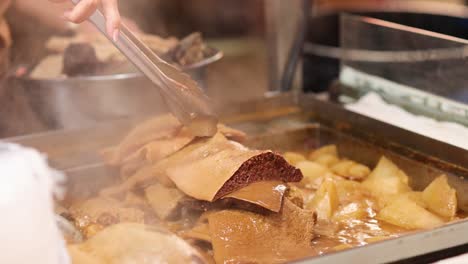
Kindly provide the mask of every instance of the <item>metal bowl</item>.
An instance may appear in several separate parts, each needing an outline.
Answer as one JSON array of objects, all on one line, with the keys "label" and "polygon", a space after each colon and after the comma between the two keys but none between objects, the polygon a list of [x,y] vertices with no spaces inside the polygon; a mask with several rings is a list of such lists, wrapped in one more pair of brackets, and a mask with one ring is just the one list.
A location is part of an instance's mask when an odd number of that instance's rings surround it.
[{"label": "metal bowl", "polygon": [[[23,90],[28,100],[29,105],[48,129],[66,129],[90,126],[106,121],[144,116],[166,111],[166,107],[161,98],[158,91],[148,79],[139,72],[97,76],[47,79],[34,79],[27,77],[16,78],[15,83]],[[198,63],[181,68],[191,76],[204,88],[206,81],[206,69],[224,56],[222,52],[210,47],[206,58]]]}]

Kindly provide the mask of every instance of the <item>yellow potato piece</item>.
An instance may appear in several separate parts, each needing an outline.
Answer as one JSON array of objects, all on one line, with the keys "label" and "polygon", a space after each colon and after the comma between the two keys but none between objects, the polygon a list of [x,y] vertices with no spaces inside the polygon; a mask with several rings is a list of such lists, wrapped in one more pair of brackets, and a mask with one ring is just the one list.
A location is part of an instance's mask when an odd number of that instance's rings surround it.
[{"label": "yellow potato piece", "polygon": [[358,202],[354,202],[348,204],[340,209],[334,214],[333,219],[334,221],[339,222],[345,222],[351,220],[362,220],[366,219],[369,215],[368,214],[366,205],[362,203]]},{"label": "yellow potato piece", "polygon": [[308,157],[310,161],[311,160],[314,161],[323,155],[332,155],[338,157],[337,145],[327,145],[325,146],[321,147],[311,152]]},{"label": "yellow potato piece", "polygon": [[353,161],[349,160],[340,160],[338,163],[331,167],[332,172],[333,172],[341,176],[346,176],[348,172],[348,170],[354,163]]},{"label": "yellow potato piece", "polygon": [[427,204],[425,202],[423,198],[423,194],[422,192],[412,191],[413,192],[409,192],[401,194],[399,195],[406,197],[414,202],[420,206],[424,208],[427,208]]},{"label": "yellow potato piece", "polygon": [[329,154],[324,154],[315,159],[314,162],[315,162],[324,166],[329,167],[330,167],[340,162],[339,158],[335,155]]},{"label": "yellow potato piece", "polygon": [[316,212],[319,220],[331,220],[332,217],[339,205],[339,201],[337,192],[335,184],[332,180],[328,179],[328,180],[324,181],[320,187],[315,194],[314,198],[309,202],[311,203],[306,204],[306,209],[313,210]]},{"label": "yellow potato piece", "polygon": [[323,181],[323,177],[329,172],[328,168],[325,167],[317,163],[309,161],[302,161],[298,163],[297,162],[296,166],[299,170],[300,169],[303,175],[304,176],[302,181],[301,182],[302,185],[308,187],[317,187]]},{"label": "yellow potato piece", "polygon": [[294,166],[296,166],[298,162],[304,161],[306,160],[305,156],[299,153],[293,152],[287,152],[283,154],[283,156],[286,160],[289,163]]},{"label": "yellow potato piece", "polygon": [[337,191],[340,203],[343,204],[356,201],[359,201],[363,199],[366,193],[366,191],[361,184],[361,183],[355,181],[347,180],[342,180],[340,181],[335,181],[335,184]]},{"label": "yellow potato piece", "polygon": [[457,210],[457,202],[456,193],[455,189],[451,188],[448,183],[446,175],[442,175],[437,178],[430,184],[426,187],[422,194],[422,198],[430,211],[436,214],[445,218],[452,219],[454,218]]},{"label": "yellow potato piece", "polygon": [[410,229],[428,229],[433,228],[439,226],[445,222],[440,218],[420,206],[415,202],[407,197],[401,196],[382,209],[376,216],[377,219],[403,228]]},{"label": "yellow potato piece", "polygon": [[351,160],[342,160],[337,163],[331,167],[331,171],[337,174],[338,175],[348,179],[358,180],[362,180],[367,177],[370,173],[370,169],[367,166],[363,165]]},{"label": "yellow potato piece", "polygon": [[370,170],[367,166],[366,166],[362,164],[356,163],[348,169],[348,172],[351,178],[355,179],[359,179],[359,180],[363,179],[369,175],[371,171]]},{"label": "yellow potato piece", "polygon": [[427,209],[426,203],[424,201],[422,196],[422,192],[411,191],[409,192],[401,193],[399,194],[387,195],[379,197],[378,202],[379,202],[379,206],[382,208],[388,205],[395,200],[401,198],[399,197],[403,197],[411,200],[420,206],[426,209]]},{"label": "yellow potato piece", "polygon": [[377,199],[386,199],[385,195],[387,196],[404,193],[412,190],[408,185],[408,176],[393,163],[388,158],[382,157],[376,167],[362,184],[365,188],[369,190]]}]

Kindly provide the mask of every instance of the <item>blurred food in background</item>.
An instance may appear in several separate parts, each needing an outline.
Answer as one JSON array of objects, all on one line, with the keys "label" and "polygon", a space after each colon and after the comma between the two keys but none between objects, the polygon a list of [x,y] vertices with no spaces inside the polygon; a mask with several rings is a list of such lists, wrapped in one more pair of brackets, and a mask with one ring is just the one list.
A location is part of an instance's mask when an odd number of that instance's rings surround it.
[{"label": "blurred food in background", "polygon": [[[289,26],[294,18],[284,10],[278,21],[288,33],[284,37],[281,32],[277,32],[281,43],[272,43],[272,39],[267,36],[270,32],[267,24],[266,9],[279,1],[253,0],[199,0],[190,2],[179,0],[120,0],[119,4],[126,25],[145,34],[159,36],[162,40],[170,42],[171,37],[181,39],[194,32],[201,32],[206,44],[224,52],[224,59],[208,70],[206,86],[206,91],[213,100],[220,103],[246,101],[263,96],[271,84],[268,75],[278,74],[282,67],[277,67],[277,72],[272,71],[272,62],[276,60],[282,66],[289,51],[289,40],[292,31]],[[87,22],[79,26],[66,24],[59,18],[62,11],[52,9],[47,1],[20,0],[15,2],[14,6],[8,10],[6,17],[11,30],[13,44],[8,56],[13,66],[34,64],[46,58],[43,63],[47,64],[54,75],[61,71],[63,58],[59,56],[47,57],[49,53],[48,39],[53,36],[67,39],[92,35],[94,30]],[[9,89],[0,89],[0,137],[43,131],[45,128],[37,124],[37,119],[28,107],[21,89],[13,88],[13,84],[3,84]],[[336,60],[319,57],[315,60],[321,61],[319,66],[306,62],[304,67],[309,67],[314,74],[308,74],[301,85],[308,91],[322,91],[328,87],[329,80],[334,78],[337,68]],[[361,5],[366,6],[384,6],[397,0],[315,0],[312,15],[318,15],[323,11],[343,10],[343,6]],[[334,31],[336,24],[328,23],[314,22],[314,38],[318,43],[335,44],[339,39]],[[103,55],[102,42],[97,41],[93,45],[98,59]],[[464,3],[460,0],[432,1],[439,3]],[[108,56],[120,56],[112,47]],[[24,73],[25,69],[10,68],[17,73]],[[40,17],[30,15],[42,9]],[[28,5],[19,3],[26,1],[33,3]],[[288,2],[292,6],[297,0]],[[22,120],[21,124],[16,120]]]},{"label": "blurred food in background", "polygon": [[[243,95],[238,91],[244,87],[265,87],[266,71],[264,65],[265,51],[261,36],[263,16],[263,1],[210,1],[202,0],[190,5],[182,1],[125,0],[120,2],[125,24],[141,32],[145,32],[146,36],[156,35],[161,37],[144,37],[151,47],[155,42],[163,52],[174,43],[174,38],[181,39],[194,32],[200,32],[205,40],[201,42],[196,38],[192,39],[194,45],[186,45],[186,41],[172,51],[172,59],[180,65],[190,64],[202,58],[200,53],[191,49],[201,43],[218,47],[226,53],[227,58],[208,71],[207,92],[216,100],[246,100],[250,95],[259,96],[263,94],[262,89],[258,92],[253,88]],[[63,22],[61,29],[41,18],[31,16],[31,8],[23,6],[16,7],[9,9],[8,16],[14,43],[10,53],[12,65],[17,66],[41,63],[47,71],[35,71],[36,75],[52,76],[62,72],[63,56],[50,56],[50,39],[73,39],[77,37],[88,38],[93,35],[94,29],[87,23],[77,26],[72,26]],[[14,87],[15,84],[8,83],[4,96],[0,96],[0,136],[5,137],[42,131],[49,129],[38,121],[37,115],[28,104],[27,96],[20,87]],[[113,47],[109,49],[109,42],[93,39],[93,47],[100,62],[104,57],[121,56]],[[27,72],[24,67],[11,68],[17,74],[23,74]],[[39,9],[39,1],[37,5],[29,6],[34,9]],[[52,16],[51,9],[45,13]],[[64,51],[65,44],[60,49]]]},{"label": "blurred food in background", "polygon": [[[137,70],[126,60],[124,55],[117,49],[101,34],[78,34],[72,37],[65,37],[55,36],[49,39],[46,44],[46,49],[50,53],[37,64],[31,72],[30,77],[34,79],[51,79],[64,77],[104,75],[134,72]],[[181,67],[193,65],[203,60],[211,54],[200,33],[196,32],[187,36],[180,40],[174,37],[162,38],[155,35],[145,34],[141,33],[139,37],[157,54],[169,62]]]}]

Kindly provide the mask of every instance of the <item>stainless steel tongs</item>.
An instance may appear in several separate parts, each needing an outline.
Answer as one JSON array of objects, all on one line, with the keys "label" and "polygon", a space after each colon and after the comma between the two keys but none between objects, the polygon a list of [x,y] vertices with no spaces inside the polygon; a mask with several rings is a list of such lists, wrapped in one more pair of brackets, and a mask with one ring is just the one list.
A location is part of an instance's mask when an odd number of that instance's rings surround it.
[{"label": "stainless steel tongs", "polygon": [[[116,46],[133,64],[159,88],[160,94],[171,111],[179,121],[193,131],[196,136],[213,136],[216,132],[217,118],[212,108],[212,105],[209,99],[190,76],[184,73],[175,67],[167,63],[160,58],[134,35],[125,25],[121,25],[120,32],[117,41],[113,41],[106,33],[106,20],[101,11],[97,10],[92,14],[88,20]],[[76,6],[81,0],[71,0]]]}]

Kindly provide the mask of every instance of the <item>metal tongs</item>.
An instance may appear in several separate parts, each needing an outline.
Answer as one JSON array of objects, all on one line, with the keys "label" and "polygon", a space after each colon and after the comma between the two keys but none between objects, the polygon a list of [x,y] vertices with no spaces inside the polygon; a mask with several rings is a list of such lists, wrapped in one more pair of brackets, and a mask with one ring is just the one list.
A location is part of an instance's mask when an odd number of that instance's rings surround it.
[{"label": "metal tongs", "polygon": [[[212,108],[212,105],[209,99],[190,76],[164,61],[134,35],[123,23],[120,28],[120,33],[116,42],[106,34],[106,20],[101,11],[97,10],[88,19],[103,34],[147,77],[159,88],[160,94],[171,111],[178,120],[187,127],[197,136],[211,136],[215,134],[217,130],[217,118]],[[71,0],[76,6],[81,0]]]}]

